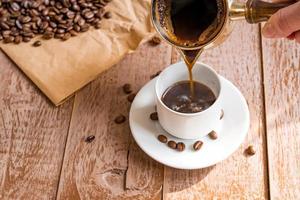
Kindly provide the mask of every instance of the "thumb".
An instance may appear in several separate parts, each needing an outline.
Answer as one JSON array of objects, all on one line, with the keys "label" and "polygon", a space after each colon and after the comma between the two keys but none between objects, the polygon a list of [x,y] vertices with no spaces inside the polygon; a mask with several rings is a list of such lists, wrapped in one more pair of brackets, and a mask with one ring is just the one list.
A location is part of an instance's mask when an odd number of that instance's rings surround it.
[{"label": "thumb", "polygon": [[262,33],[265,37],[270,38],[275,38],[286,37],[290,35],[294,32],[300,30],[300,1],[296,3],[289,6],[285,8],[281,9],[272,16],[263,28]]}]

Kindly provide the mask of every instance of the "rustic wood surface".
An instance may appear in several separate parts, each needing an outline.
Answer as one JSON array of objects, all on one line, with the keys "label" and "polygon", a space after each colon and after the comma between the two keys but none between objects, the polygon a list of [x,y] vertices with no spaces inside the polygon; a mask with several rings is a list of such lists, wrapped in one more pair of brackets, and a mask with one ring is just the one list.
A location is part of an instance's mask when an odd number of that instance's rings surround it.
[{"label": "rustic wood surface", "polygon": [[[145,43],[134,53],[126,57],[122,62],[103,73],[100,77],[80,91],[61,107],[55,108],[2,52],[0,56],[0,199],[8,200],[23,199],[75,199],[156,199],[176,199],[300,199],[300,138],[299,134],[300,126],[299,96],[300,92],[299,70],[300,46],[286,40],[270,41],[261,38],[259,26],[251,25],[241,22],[236,27],[229,39],[221,46],[204,53],[201,61],[212,65],[217,71],[235,84],[245,96],[249,105],[251,117],[251,126],[245,141],[235,153],[224,161],[206,169],[196,170],[178,170],[163,166],[145,155],[131,138],[128,122],[128,111],[131,106],[121,88],[124,83],[132,83],[135,93],[149,80],[151,75],[179,59],[177,52],[165,43],[155,47]],[[252,144],[256,150],[256,154],[250,158],[245,155],[243,150]],[[126,123],[117,125],[113,121],[120,113],[126,116]],[[88,135],[94,135],[95,139],[90,144],[84,141]]]},{"label": "rustic wood surface", "polygon": [[263,63],[264,67],[265,99],[266,110],[268,151],[269,167],[270,192],[272,199],[300,199],[300,113],[300,45],[286,40],[271,40],[263,39]]}]

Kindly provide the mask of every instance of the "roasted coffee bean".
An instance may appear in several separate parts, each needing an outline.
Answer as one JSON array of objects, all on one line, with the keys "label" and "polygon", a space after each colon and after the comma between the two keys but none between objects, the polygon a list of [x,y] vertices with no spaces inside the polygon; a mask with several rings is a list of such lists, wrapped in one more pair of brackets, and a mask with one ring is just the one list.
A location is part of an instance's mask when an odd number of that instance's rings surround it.
[{"label": "roasted coffee bean", "polygon": [[10,43],[14,42],[14,37],[13,36],[9,36],[5,38],[4,39],[4,43]]},{"label": "roasted coffee bean", "polygon": [[66,41],[67,40],[70,38],[71,38],[71,34],[69,33],[65,33],[63,37],[62,36],[62,40]]},{"label": "roasted coffee bean", "polygon": [[210,139],[215,140],[219,137],[218,136],[216,132],[215,131],[211,131],[208,135],[209,135]]},{"label": "roasted coffee bean", "polygon": [[177,145],[175,141],[171,140],[170,141],[169,140],[167,144],[170,148],[175,149],[177,148]]},{"label": "roasted coffee bean", "polygon": [[100,23],[96,23],[98,24],[94,25],[95,29],[100,29],[101,28],[101,24]]},{"label": "roasted coffee bean", "polygon": [[196,141],[193,146],[193,149],[196,151],[200,150],[203,144],[203,142],[201,141]]},{"label": "roasted coffee bean", "polygon": [[133,102],[134,99],[136,95],[135,93],[131,93],[133,94],[129,94],[127,97],[127,99],[129,102]]},{"label": "roasted coffee bean", "polygon": [[253,146],[251,144],[246,150],[245,152],[249,155],[251,156],[255,155],[256,152]]},{"label": "roasted coffee bean", "polygon": [[20,9],[20,7],[18,3],[14,2],[11,4],[11,7],[14,12],[15,11],[19,11]]},{"label": "roasted coffee bean", "polygon": [[45,32],[43,35],[43,39],[49,40],[50,39],[54,37],[54,33],[52,32]]},{"label": "roasted coffee bean", "polygon": [[18,43],[22,42],[22,36],[16,36],[14,40],[15,45],[16,44],[20,44]]},{"label": "roasted coffee bean", "polygon": [[221,111],[220,120],[222,120],[224,116],[224,110],[222,109]]},{"label": "roasted coffee bean", "polygon": [[166,136],[164,135],[160,135],[157,137],[159,141],[163,143],[167,143],[168,140]]},{"label": "roasted coffee bean", "polygon": [[90,19],[94,17],[94,13],[90,11],[86,12],[85,12],[84,16],[86,19]]},{"label": "roasted coffee bean", "polygon": [[150,115],[150,119],[154,121],[157,121],[158,120],[158,116],[157,112],[152,113]]},{"label": "roasted coffee bean", "polygon": [[72,30],[70,30],[71,37],[72,36],[77,36],[78,35],[76,31]]},{"label": "roasted coffee bean", "polygon": [[126,121],[126,117],[124,115],[120,115],[116,117],[114,121],[116,122],[114,123],[120,124],[125,122]]},{"label": "roasted coffee bean", "polygon": [[185,144],[182,142],[178,142],[180,143],[177,143],[176,147],[177,151],[180,151],[181,152],[185,150]]},{"label": "roasted coffee bean", "polygon": [[123,90],[126,94],[130,94],[132,92],[132,88],[131,84],[130,84],[127,83],[123,85]]},{"label": "roasted coffee bean", "polygon": [[90,26],[87,24],[83,24],[85,25],[81,26],[81,32],[85,32],[89,30]]},{"label": "roasted coffee bean", "polygon": [[38,40],[34,42],[33,45],[34,47],[38,47],[42,45],[41,41]]},{"label": "roasted coffee bean", "polygon": [[152,79],[158,76],[161,72],[162,71],[159,71],[149,77],[151,78]]},{"label": "roasted coffee bean", "polygon": [[111,12],[107,11],[109,12],[104,13],[104,18],[108,19],[112,18],[112,16]]},{"label": "roasted coffee bean", "polygon": [[161,42],[161,38],[157,36],[154,36],[154,38],[153,36],[149,42],[153,45],[156,46],[154,45],[159,45]]},{"label": "roasted coffee bean", "polygon": [[29,37],[23,37],[23,40],[22,41],[27,43],[28,42],[32,39]]},{"label": "roasted coffee bean", "polygon": [[90,143],[93,141],[94,141],[95,137],[94,135],[91,135],[85,138],[85,142]]}]

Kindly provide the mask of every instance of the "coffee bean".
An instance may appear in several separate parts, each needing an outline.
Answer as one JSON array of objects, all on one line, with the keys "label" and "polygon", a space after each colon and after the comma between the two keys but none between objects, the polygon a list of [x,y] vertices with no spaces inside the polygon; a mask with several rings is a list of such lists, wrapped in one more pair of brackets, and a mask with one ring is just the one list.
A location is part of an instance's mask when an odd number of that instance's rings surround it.
[{"label": "coffee bean", "polygon": [[96,23],[98,24],[94,25],[95,29],[100,29],[101,28],[101,24],[100,23]]},{"label": "coffee bean", "polygon": [[20,7],[18,3],[15,2],[14,1],[11,5],[12,10],[17,11],[21,10],[20,9]]},{"label": "coffee bean", "polygon": [[246,149],[246,153],[251,156],[255,155],[256,152],[253,146],[251,145]]},{"label": "coffee bean", "polygon": [[185,144],[182,142],[178,142],[180,143],[177,143],[176,147],[177,151],[180,151],[181,152],[185,150]]},{"label": "coffee bean", "polygon": [[221,111],[220,120],[222,120],[224,116],[224,110],[222,109]]},{"label": "coffee bean", "polygon": [[170,141],[169,140],[167,144],[168,146],[169,147],[173,149],[176,149],[177,147],[177,145],[175,141],[171,140]]},{"label": "coffee bean", "polygon": [[16,44],[20,44],[18,43],[22,42],[22,36],[16,36],[14,40],[15,45]]},{"label": "coffee bean", "polygon": [[150,115],[150,119],[154,121],[157,121],[158,120],[158,116],[157,112],[152,113]]},{"label": "coffee bean", "polygon": [[26,43],[30,41],[32,39],[29,37],[23,37],[23,42],[27,42]]},{"label": "coffee bean", "polygon": [[91,135],[85,138],[85,142],[90,143],[95,139],[95,136],[93,135]]},{"label": "coffee bean", "polygon": [[135,93],[131,93],[133,94],[129,94],[127,97],[127,99],[129,102],[133,102],[134,99],[136,95]]},{"label": "coffee bean", "polygon": [[209,135],[210,139],[215,140],[219,137],[218,136],[216,132],[215,131],[211,131],[208,135]]},{"label": "coffee bean", "polygon": [[68,33],[64,34],[64,36],[62,38],[62,40],[66,41],[67,40],[70,38],[71,38],[71,34],[69,33]]},{"label": "coffee bean", "polygon": [[196,141],[193,146],[194,150],[196,151],[200,150],[203,144],[203,142],[201,141]]},{"label": "coffee bean", "polygon": [[164,135],[160,135],[157,137],[159,141],[163,143],[167,143],[167,141],[168,141],[166,136]]},{"label": "coffee bean", "polygon": [[108,19],[112,18],[112,16],[111,12],[107,12],[104,14],[104,18]]},{"label": "coffee bean", "polygon": [[130,94],[132,92],[132,88],[131,84],[130,84],[127,83],[123,85],[123,90],[126,94]]},{"label": "coffee bean", "polygon": [[88,19],[93,18],[94,17],[94,13],[90,11],[88,13],[87,11],[84,15],[85,18]]},{"label": "coffee bean", "polygon": [[157,36],[155,36],[151,38],[150,43],[155,46],[155,45],[159,45],[161,42],[161,38]]},{"label": "coffee bean", "polygon": [[33,45],[34,47],[38,47],[42,45],[41,41],[38,40],[34,42]]},{"label": "coffee bean", "polygon": [[72,30],[70,30],[71,37],[72,36],[77,36],[78,35],[76,31]]},{"label": "coffee bean", "polygon": [[54,33],[52,32],[45,32],[43,36],[43,39],[47,39],[46,40],[50,39],[54,37]]},{"label": "coffee bean", "polygon": [[126,117],[124,115],[120,115],[116,117],[114,121],[115,121],[116,124],[121,124],[125,122],[126,121]]},{"label": "coffee bean", "polygon": [[159,71],[154,74],[150,76],[150,79],[152,79],[158,76],[161,72],[162,71]]}]

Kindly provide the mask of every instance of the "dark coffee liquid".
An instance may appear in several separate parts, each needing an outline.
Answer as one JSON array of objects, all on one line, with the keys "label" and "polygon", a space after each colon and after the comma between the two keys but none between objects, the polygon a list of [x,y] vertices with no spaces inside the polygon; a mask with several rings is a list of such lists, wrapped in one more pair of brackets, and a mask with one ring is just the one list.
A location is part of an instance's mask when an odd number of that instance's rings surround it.
[{"label": "dark coffee liquid", "polygon": [[175,84],[171,86],[166,90],[162,96],[162,100],[165,105],[171,109],[178,112],[185,113],[193,113],[200,112],[206,109],[212,105],[215,102],[216,98],[212,90],[205,85],[198,82],[194,82],[194,94],[191,93],[189,81],[183,81]]},{"label": "dark coffee liquid", "polygon": [[180,40],[186,40],[190,42],[197,42],[200,36],[215,20],[217,16],[218,12],[218,8],[217,1],[213,0],[171,0],[171,19],[173,30],[174,35]]},{"label": "dark coffee liquid", "polygon": [[[210,29],[214,31],[216,27],[218,14],[219,10],[218,1],[214,0],[170,0],[169,4],[170,10],[170,18],[172,28],[172,32],[178,42],[179,41],[188,44],[198,43],[200,40],[205,40],[212,35],[207,33],[202,35],[202,33]],[[193,95],[194,89],[193,78],[192,73],[192,69],[197,59],[201,55],[202,49],[198,50],[180,50],[186,64],[188,68],[190,81],[190,89]],[[203,38],[201,39],[201,34]]]}]

